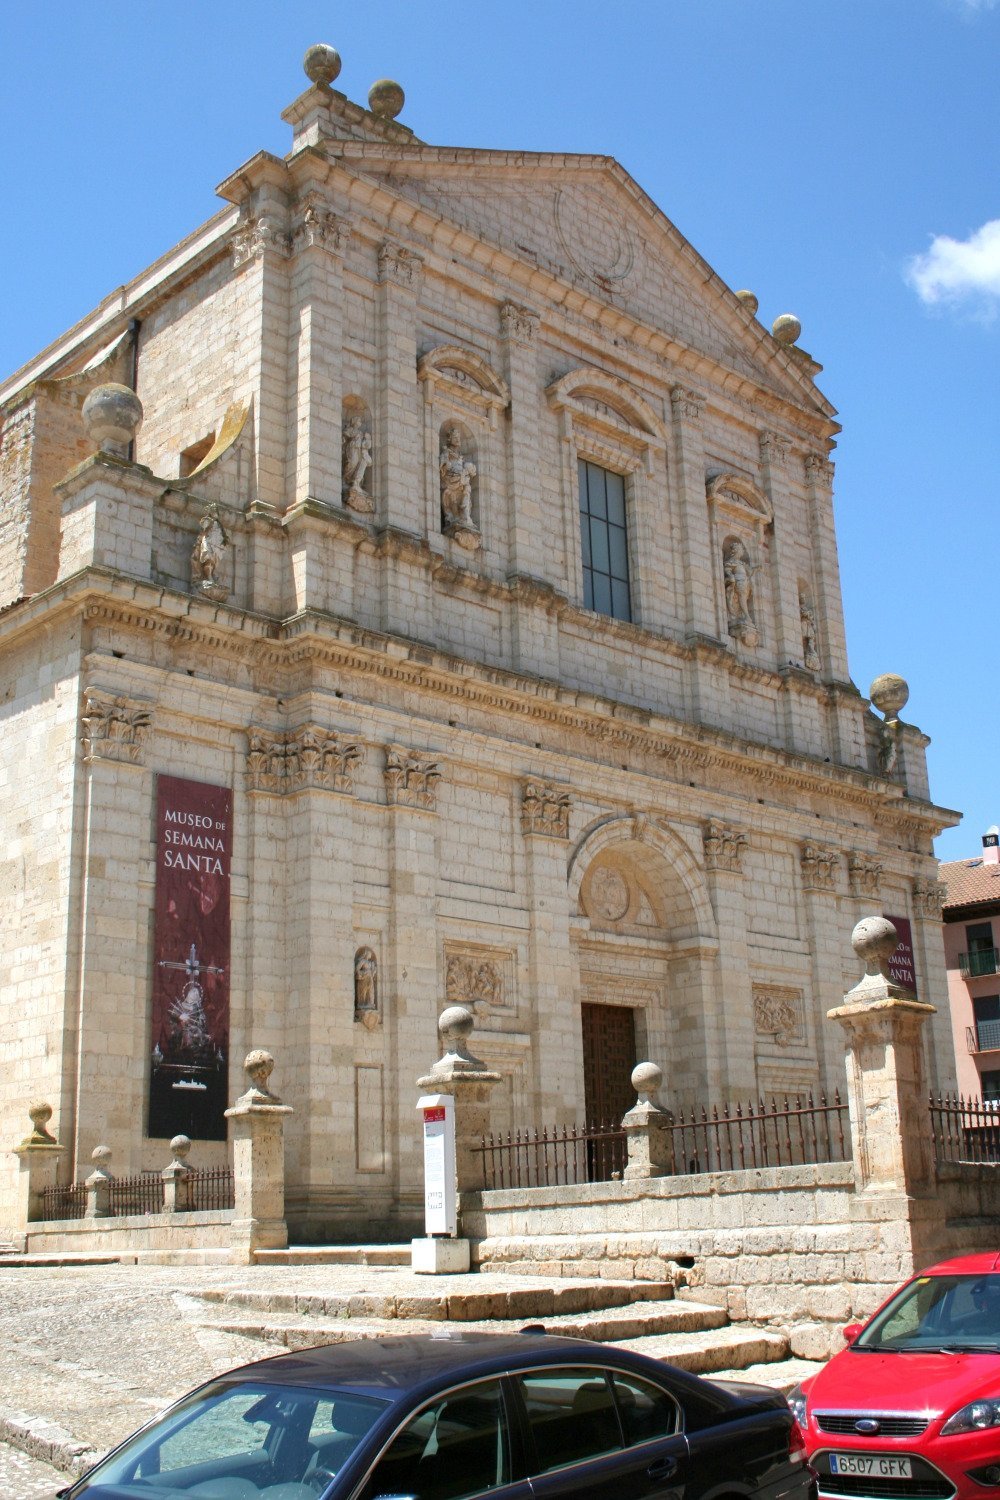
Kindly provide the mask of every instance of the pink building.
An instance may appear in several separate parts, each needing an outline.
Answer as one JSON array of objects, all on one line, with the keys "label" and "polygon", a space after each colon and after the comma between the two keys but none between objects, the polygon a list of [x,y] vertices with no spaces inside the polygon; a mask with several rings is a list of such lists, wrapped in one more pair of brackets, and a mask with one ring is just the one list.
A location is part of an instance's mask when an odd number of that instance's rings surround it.
[{"label": "pink building", "polygon": [[939,874],[947,889],[942,909],[949,998],[956,1052],[958,1089],[963,1095],[1000,1102],[1000,854],[1000,830],[994,825],[983,837],[982,857],[942,863]]}]

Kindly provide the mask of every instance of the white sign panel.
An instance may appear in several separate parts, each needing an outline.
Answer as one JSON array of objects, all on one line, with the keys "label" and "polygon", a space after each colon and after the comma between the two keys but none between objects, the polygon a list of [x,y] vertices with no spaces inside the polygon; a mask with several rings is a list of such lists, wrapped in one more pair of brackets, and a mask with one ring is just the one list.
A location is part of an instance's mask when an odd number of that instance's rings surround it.
[{"label": "white sign panel", "polygon": [[457,1232],[454,1100],[450,1094],[422,1096],[416,1107],[422,1112],[425,1200],[425,1232],[427,1236],[440,1235],[456,1236]]}]

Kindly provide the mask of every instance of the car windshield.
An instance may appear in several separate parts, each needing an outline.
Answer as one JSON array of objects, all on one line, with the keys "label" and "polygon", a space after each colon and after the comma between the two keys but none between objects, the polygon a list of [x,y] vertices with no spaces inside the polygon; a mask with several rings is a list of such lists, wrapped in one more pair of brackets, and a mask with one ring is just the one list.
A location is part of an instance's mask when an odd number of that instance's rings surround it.
[{"label": "car windshield", "polygon": [[98,1500],[172,1500],[196,1496],[204,1500],[316,1500],[390,1403],[345,1392],[307,1389],[256,1382],[219,1382],[185,1399],[132,1439],[69,1492],[70,1496]]},{"label": "car windshield", "polygon": [[858,1351],[904,1352],[938,1350],[948,1352],[1000,1352],[1000,1274],[967,1275],[950,1274],[919,1277],[905,1285],[851,1346]]}]

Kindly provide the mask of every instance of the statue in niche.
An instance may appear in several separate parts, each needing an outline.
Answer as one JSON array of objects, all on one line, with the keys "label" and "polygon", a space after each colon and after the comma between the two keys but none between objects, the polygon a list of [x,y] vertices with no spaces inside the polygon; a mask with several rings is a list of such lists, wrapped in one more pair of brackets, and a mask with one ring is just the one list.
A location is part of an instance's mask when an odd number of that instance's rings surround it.
[{"label": "statue in niche", "polygon": [[220,519],[217,505],[213,503],[207,507],[201,519],[198,535],[191,553],[192,587],[198,592],[213,600],[222,601],[228,596],[229,588],[218,580],[218,574],[230,543],[228,535]]},{"label": "statue in niche", "polygon": [[378,965],[376,955],[370,947],[365,946],[356,951],[354,966],[355,1004],[354,1017],[369,1029],[374,1029],[378,1024],[379,1019],[378,1000]]},{"label": "statue in niche", "polygon": [[448,430],[439,457],[442,517],[444,530],[463,546],[472,551],[479,545],[479,534],[472,517],[472,481],[477,475],[477,467],[463,456],[459,429],[454,426]]},{"label": "statue in niche", "polygon": [[730,538],[725,545],[723,555],[725,590],[729,632],[752,648],[759,642],[759,636],[755,623],[753,577],[757,569],[752,563],[745,544],[739,538]]},{"label": "statue in niche", "polygon": [[809,602],[800,594],[800,616],[804,664],[807,669],[814,672],[820,669],[821,664],[817,646],[817,637],[815,616]]},{"label": "statue in niche", "polygon": [[364,481],[372,462],[372,439],[359,414],[353,413],[346,419],[342,439],[342,470],[344,505],[360,513],[369,514],[374,511],[374,500],[364,488]]}]

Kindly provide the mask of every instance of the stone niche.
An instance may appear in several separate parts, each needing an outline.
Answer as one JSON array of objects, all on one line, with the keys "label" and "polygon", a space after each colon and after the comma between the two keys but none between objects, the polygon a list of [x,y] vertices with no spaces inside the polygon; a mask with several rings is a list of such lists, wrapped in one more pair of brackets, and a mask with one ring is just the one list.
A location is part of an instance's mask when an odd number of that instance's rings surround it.
[{"label": "stone niche", "polygon": [[469,555],[494,549],[502,495],[503,434],[499,431],[499,418],[510,402],[509,386],[478,353],[457,345],[440,345],[424,354],[418,362],[417,372],[424,399],[425,488],[427,535],[446,537]]}]

